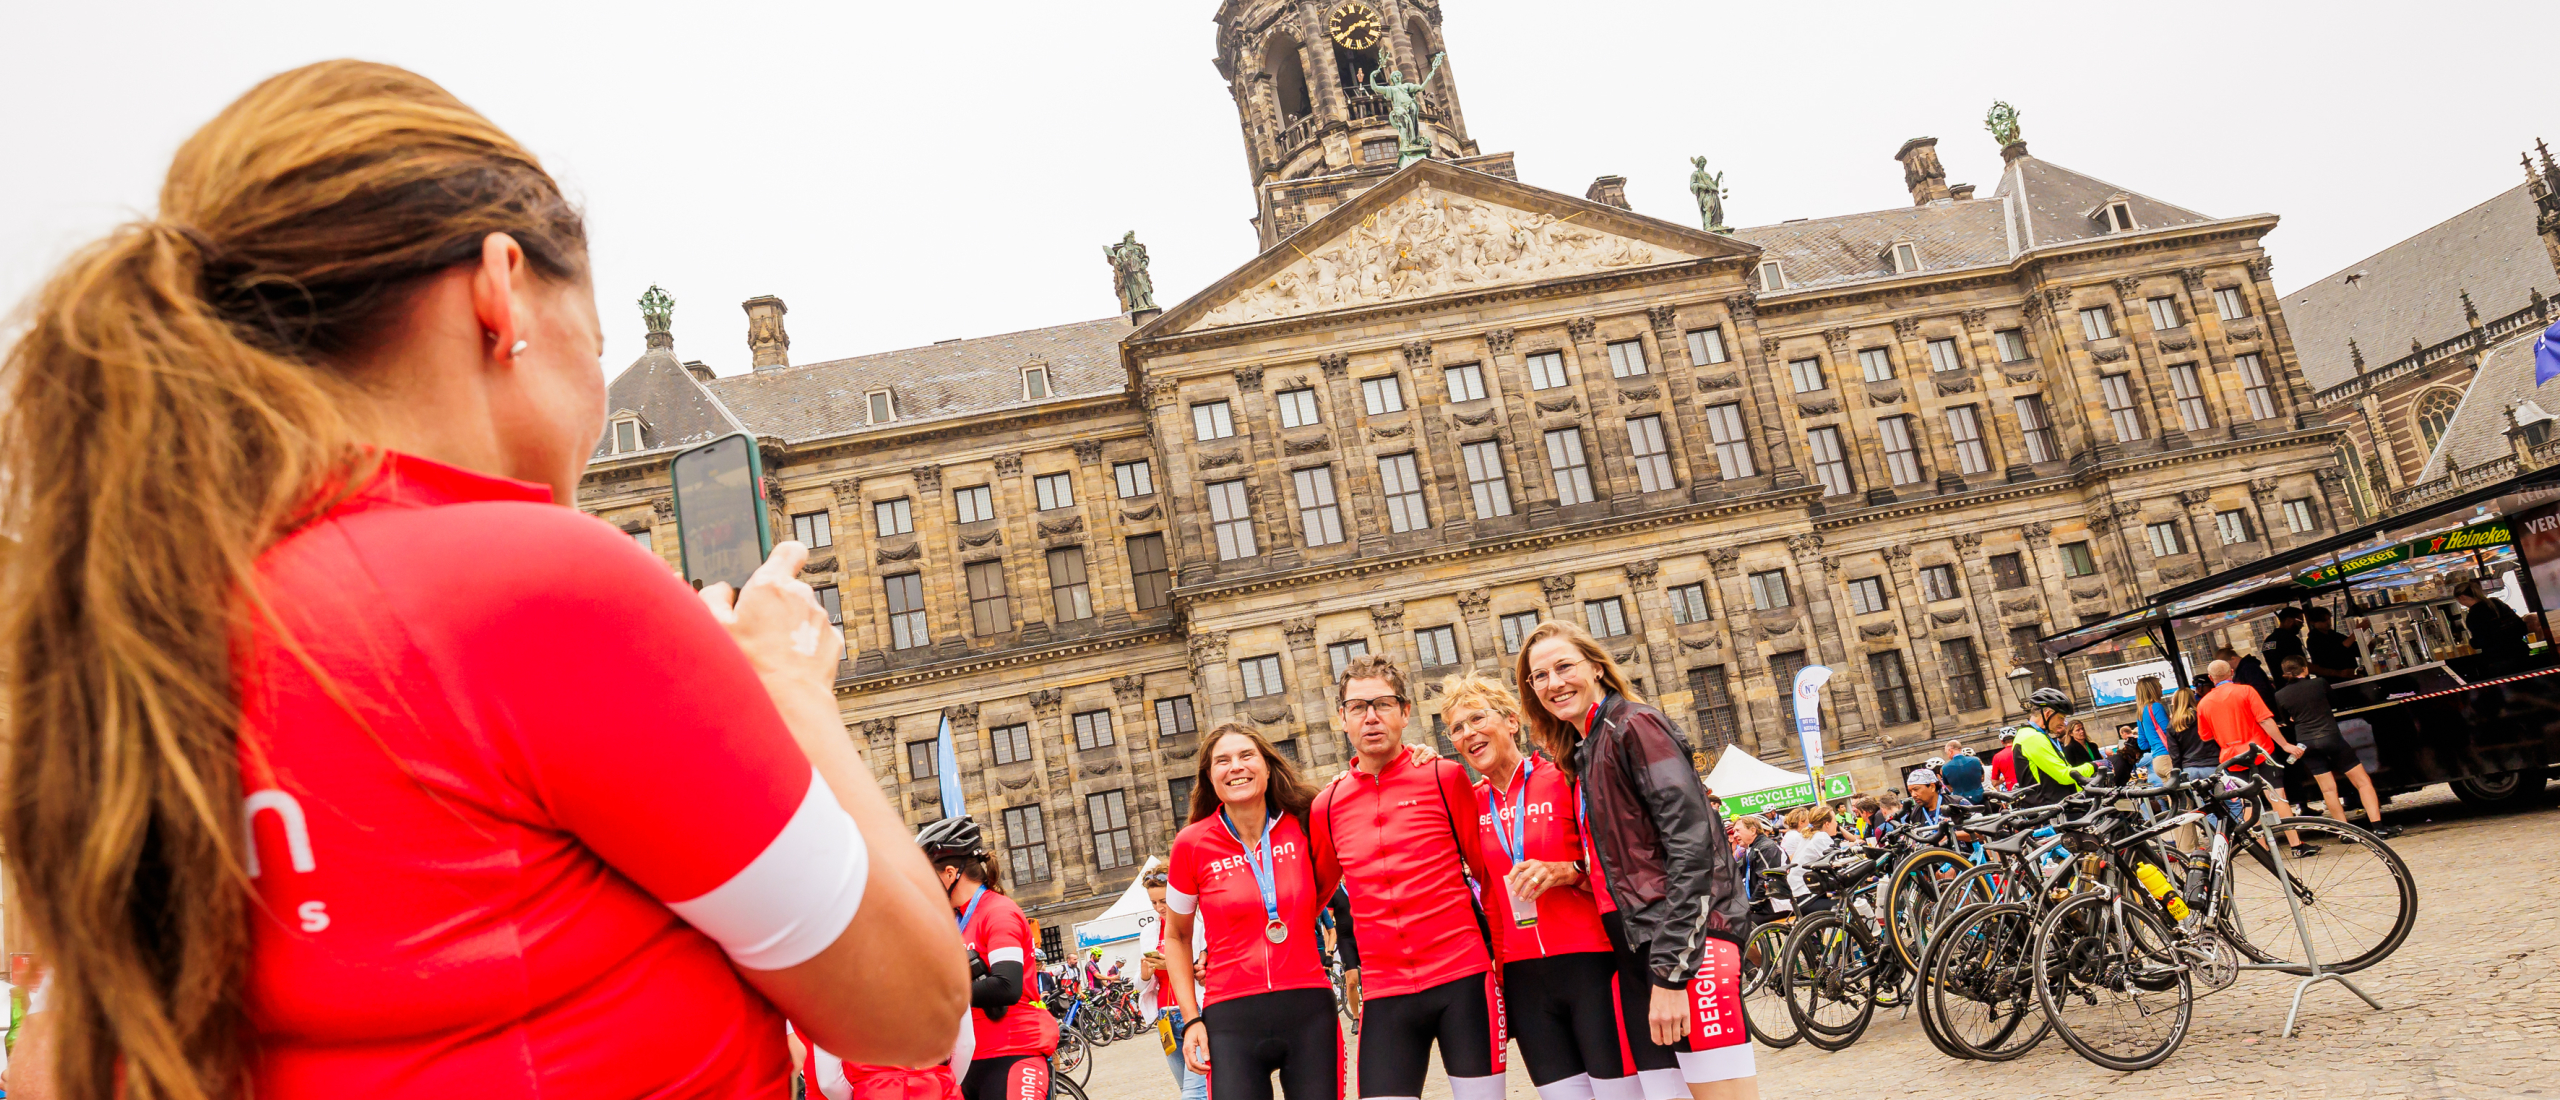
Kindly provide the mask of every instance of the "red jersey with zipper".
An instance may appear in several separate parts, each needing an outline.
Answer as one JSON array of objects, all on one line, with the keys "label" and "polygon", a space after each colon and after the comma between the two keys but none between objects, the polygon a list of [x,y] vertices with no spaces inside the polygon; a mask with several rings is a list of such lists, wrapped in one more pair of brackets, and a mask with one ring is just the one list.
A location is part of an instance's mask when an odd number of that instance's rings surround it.
[{"label": "red jersey with zipper", "polygon": [[1465,874],[1494,883],[1484,859],[1479,829],[1460,825],[1473,815],[1477,800],[1461,766],[1437,757],[1419,765],[1401,755],[1376,776],[1354,767],[1321,790],[1310,813],[1318,879],[1338,876],[1347,886],[1363,968],[1362,987],[1365,998],[1410,994],[1491,970],[1494,962],[1478,922]]},{"label": "red jersey with zipper", "polygon": [[1204,937],[1208,956],[1217,963],[1207,972],[1202,1007],[1230,999],[1280,990],[1330,987],[1330,978],[1319,959],[1317,914],[1333,891],[1333,879],[1318,880],[1306,830],[1295,816],[1283,814],[1270,831],[1270,853],[1278,915],[1288,932],[1285,941],[1273,945],[1265,935],[1269,916],[1243,845],[1219,815],[1191,823],[1177,835],[1168,859],[1166,906],[1175,912],[1196,915],[1195,935]]},{"label": "red jersey with zipper", "polygon": [[1060,1036],[1057,1019],[1034,1003],[1039,1000],[1032,930],[1025,914],[1012,898],[988,888],[977,895],[979,901],[960,931],[965,945],[977,951],[990,966],[1008,961],[1023,966],[1023,987],[1018,1001],[1007,1008],[1002,1019],[991,1018],[987,1009],[973,1006],[970,1013],[974,1029],[974,1059],[980,1060],[1009,1055],[1048,1054],[1056,1050]]},{"label": "red jersey with zipper", "polygon": [[1536,924],[1518,927],[1507,890],[1500,886],[1514,864],[1496,829],[1495,814],[1502,814],[1503,827],[1531,861],[1568,863],[1587,859],[1583,834],[1576,817],[1576,784],[1550,761],[1535,755],[1525,758],[1507,788],[1497,791],[1488,780],[1474,784],[1480,841],[1492,885],[1482,892],[1489,919],[1501,938],[1504,961],[1517,961],[1578,952],[1606,952],[1611,950],[1590,885],[1550,888],[1533,901]]}]

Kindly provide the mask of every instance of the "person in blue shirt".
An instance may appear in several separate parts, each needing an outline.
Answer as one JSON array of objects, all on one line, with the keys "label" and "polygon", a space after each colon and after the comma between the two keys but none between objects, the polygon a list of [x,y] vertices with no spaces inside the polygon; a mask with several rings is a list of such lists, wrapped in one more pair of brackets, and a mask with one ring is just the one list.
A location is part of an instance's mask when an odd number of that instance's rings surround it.
[{"label": "person in blue shirt", "polygon": [[1940,772],[1944,799],[1950,803],[1971,805],[1979,803],[1983,797],[1984,766],[1979,758],[1969,752],[1948,759]]}]

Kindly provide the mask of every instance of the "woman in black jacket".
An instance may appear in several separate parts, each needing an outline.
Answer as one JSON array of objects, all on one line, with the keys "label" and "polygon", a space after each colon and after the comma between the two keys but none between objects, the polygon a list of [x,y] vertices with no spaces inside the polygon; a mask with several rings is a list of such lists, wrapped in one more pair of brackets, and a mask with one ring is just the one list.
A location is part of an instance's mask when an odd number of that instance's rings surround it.
[{"label": "woman in black jacket", "polygon": [[2507,660],[2522,659],[2529,654],[2528,627],[2504,601],[2485,597],[2476,581],[2464,581],[2455,591],[2455,600],[2466,608],[2465,630],[2475,651],[2480,655]]},{"label": "woman in black jacket", "polygon": [[[1603,915],[1620,955],[1622,1009],[1638,1071],[1651,1080],[1664,1070],[1660,1052],[1667,1048],[1694,1100],[1757,1100],[1756,1071],[1740,1008],[1741,947],[1751,928],[1749,905],[1725,831],[1692,766],[1689,746],[1662,712],[1634,698],[1613,658],[1578,625],[1552,621],[1540,624],[1523,643],[1516,670],[1532,735],[1577,780],[1594,859],[1588,871],[1603,884],[1616,912]],[[1643,988],[1651,990],[1645,1004],[1627,1003]]]}]

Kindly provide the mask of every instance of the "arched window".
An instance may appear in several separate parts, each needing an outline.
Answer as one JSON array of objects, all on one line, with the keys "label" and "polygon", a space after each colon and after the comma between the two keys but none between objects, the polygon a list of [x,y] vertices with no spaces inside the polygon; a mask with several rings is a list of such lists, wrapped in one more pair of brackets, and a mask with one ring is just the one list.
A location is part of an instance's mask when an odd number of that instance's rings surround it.
[{"label": "arched window", "polygon": [[2460,404],[2458,393],[2450,389],[2439,388],[2422,395],[2415,405],[2413,414],[2428,453],[2433,454]]},{"label": "arched window", "polygon": [[[1425,19],[1417,14],[1408,18],[1406,31],[1409,55],[1417,60],[1413,63],[1427,73],[1433,56],[1439,49]],[[1410,78],[1419,79],[1419,75],[1415,74]]]},{"label": "arched window", "polygon": [[1288,36],[1275,34],[1268,41],[1265,54],[1265,69],[1273,75],[1275,93],[1285,124],[1307,116],[1312,108],[1306,77],[1300,58],[1300,45]]}]

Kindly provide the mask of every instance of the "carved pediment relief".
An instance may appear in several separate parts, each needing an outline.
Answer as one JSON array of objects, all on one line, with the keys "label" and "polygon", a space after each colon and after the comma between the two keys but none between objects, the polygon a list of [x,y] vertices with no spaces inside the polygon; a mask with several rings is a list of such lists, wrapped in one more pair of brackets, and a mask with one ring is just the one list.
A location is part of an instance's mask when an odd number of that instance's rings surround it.
[{"label": "carved pediment relief", "polygon": [[1733,373],[1710,375],[1700,375],[1697,380],[1698,384],[1705,389],[1719,389],[1732,388],[1738,384],[1738,375]]},{"label": "carved pediment relief", "polygon": [[1260,725],[1275,725],[1289,720],[1292,716],[1291,708],[1284,702],[1269,697],[1265,697],[1245,706],[1245,715]]},{"label": "carved pediment relief", "polygon": [[1534,405],[1541,413],[1560,413],[1574,410],[1578,403],[1571,394],[1558,397],[1537,400]]},{"label": "carved pediment relief", "polygon": [[2100,584],[2090,584],[2082,586],[2075,586],[2070,589],[2071,596],[2076,600],[2085,601],[2101,599],[2104,594],[2104,587]]},{"label": "carved pediment relief", "polygon": [[1329,438],[1321,435],[1304,438],[1284,440],[1283,451],[1286,456],[1297,456],[1325,451],[1332,447]]},{"label": "carved pediment relief", "polygon": [[1888,621],[1864,625],[1859,628],[1861,636],[1868,639],[1878,639],[1893,636],[1897,631],[1898,627],[1896,623]]},{"label": "carved pediment relief", "polygon": [[1492,418],[1495,412],[1492,408],[1487,408],[1471,414],[1464,413],[1453,410],[1448,413],[1450,419],[1460,424],[1471,426],[1482,425]]},{"label": "carved pediment relief", "polygon": [[1940,397],[1973,391],[1976,387],[1976,378],[1969,373],[1951,372],[1946,376],[1934,378],[1936,392]]},{"label": "carved pediment relief", "polygon": [[1839,405],[1838,401],[1833,399],[1812,399],[1800,398],[1796,401],[1802,414],[1813,416],[1824,415],[1838,411]]}]

